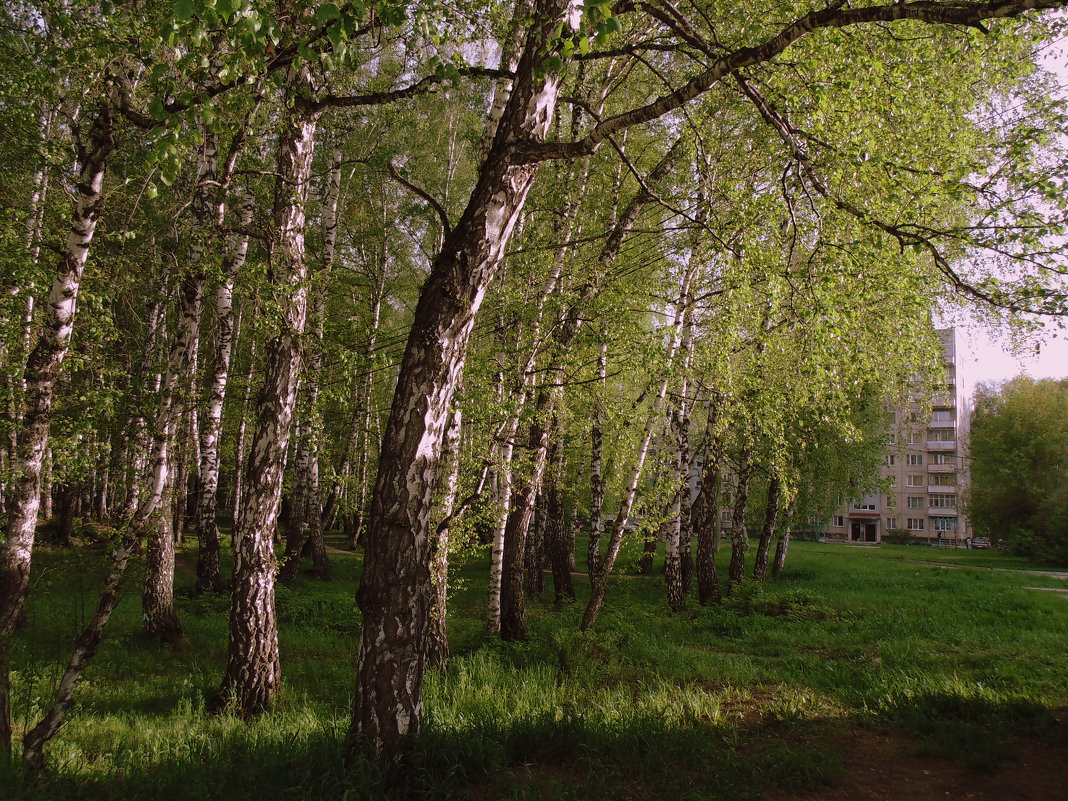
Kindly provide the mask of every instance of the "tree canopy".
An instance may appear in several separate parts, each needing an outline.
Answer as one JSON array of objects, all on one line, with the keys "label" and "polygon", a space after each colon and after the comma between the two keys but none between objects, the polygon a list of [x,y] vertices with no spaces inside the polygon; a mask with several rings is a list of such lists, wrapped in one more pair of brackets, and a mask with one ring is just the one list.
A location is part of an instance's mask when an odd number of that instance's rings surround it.
[{"label": "tree canopy", "polygon": [[968,508],[975,530],[993,540],[1005,539],[1013,552],[1060,564],[1068,558],[1068,380],[1034,379],[1021,376],[1000,385],[981,385],[978,391],[972,420],[970,453],[971,487]]}]

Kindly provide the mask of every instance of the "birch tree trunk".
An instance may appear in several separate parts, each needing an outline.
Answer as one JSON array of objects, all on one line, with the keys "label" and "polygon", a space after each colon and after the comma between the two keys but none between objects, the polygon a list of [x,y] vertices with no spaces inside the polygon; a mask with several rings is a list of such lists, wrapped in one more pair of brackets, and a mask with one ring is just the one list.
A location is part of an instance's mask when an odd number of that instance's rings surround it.
[{"label": "birch tree trunk", "polygon": [[758,581],[764,581],[767,573],[770,547],[775,531],[780,509],[782,486],[780,478],[776,475],[772,475],[769,482],[767,503],[765,511],[765,516],[757,549],[753,574],[754,579]]},{"label": "birch tree trunk", "polygon": [[[675,446],[672,466],[677,477],[677,485],[673,496],[665,541],[665,580],[668,606],[671,611],[677,613],[685,608],[686,586],[683,567],[682,536],[684,526],[688,527],[683,508],[684,500],[689,494],[689,473],[690,469],[689,432],[690,403],[688,398],[689,386],[688,372],[693,355],[691,300],[688,295],[680,301],[684,304],[683,339],[681,347],[683,354],[682,377],[680,382],[678,398],[670,416],[670,430]],[[697,258],[691,249],[690,260]]]},{"label": "birch tree trunk", "polygon": [[[543,594],[545,585],[543,568],[546,551],[546,532],[548,524],[547,515],[548,500],[547,495],[547,488],[543,486],[537,496],[534,503],[534,511],[526,546],[524,559],[525,565],[524,574],[526,595],[532,598],[538,598]],[[553,453],[550,451],[550,460]]]},{"label": "birch tree trunk", "polygon": [[[367,480],[371,434],[372,404],[375,383],[374,356],[380,325],[382,305],[385,293],[385,265],[379,263],[370,300],[370,320],[367,339],[362,352],[365,373],[357,385],[357,391],[345,455],[337,471],[323,514],[324,528],[332,529],[344,488],[344,483],[352,470],[357,479],[356,500],[351,503],[348,513],[357,517],[351,544],[354,549],[362,528],[368,492]],[[355,471],[351,468],[353,457],[356,461]]]},{"label": "birch tree trunk", "polygon": [[249,716],[269,707],[280,682],[275,595],[276,559],[273,546],[292,420],[298,389],[303,337],[307,313],[307,267],[305,259],[306,206],[314,151],[317,116],[310,107],[311,79],[307,67],[293,67],[289,77],[289,109],[279,141],[278,174],[273,212],[274,239],[271,243],[270,260],[273,276],[279,331],[268,343],[263,386],[257,399],[256,428],[247,465],[245,492],[236,529],[234,584],[230,615],[228,661],[217,702],[228,704],[238,715]]},{"label": "birch tree trunk", "polygon": [[587,551],[587,572],[591,577],[598,572],[600,559],[600,542],[603,526],[602,519],[606,486],[602,473],[603,452],[604,399],[607,381],[607,342],[602,341],[597,364],[599,393],[596,399],[593,423],[591,429],[591,464],[590,483],[591,487],[590,532]]},{"label": "birch tree trunk", "polygon": [[126,436],[128,461],[126,495],[118,519],[128,521],[133,518],[140,504],[141,494],[147,483],[146,474],[149,467],[152,439],[145,417],[150,397],[159,391],[158,374],[153,377],[153,363],[156,353],[160,330],[164,321],[164,303],[162,297],[166,292],[167,278],[164,270],[159,284],[159,288],[146,316],[144,336],[144,351],[134,375],[135,397]]},{"label": "birch tree trunk", "polygon": [[705,459],[697,495],[692,506],[690,517],[690,526],[697,536],[697,554],[696,565],[698,602],[703,605],[721,602],[721,598],[716,561],[716,554],[719,542],[718,534],[720,509],[719,502],[721,483],[721,466],[722,450],[716,428],[720,407],[718,396],[714,391],[709,403],[705,440]]},{"label": "birch tree trunk", "polygon": [[502,256],[537,171],[536,164],[512,164],[511,159],[515,142],[544,139],[551,123],[559,89],[559,76],[535,77],[543,49],[558,22],[578,25],[578,9],[572,1],[539,0],[515,74],[514,85],[465,212],[448,235],[421,293],[402,363],[382,447],[366,542],[364,571],[357,597],[363,618],[351,736],[354,746],[360,742],[378,749],[398,747],[402,739],[419,730],[422,714],[421,693],[425,662],[425,642],[430,600],[429,539],[430,498],[436,477],[445,421],[459,379],[475,316]]},{"label": "birch tree trunk", "polygon": [[120,544],[112,554],[110,570],[90,622],[79,637],[53,697],[53,702],[42,718],[23,738],[23,762],[31,777],[37,775],[44,766],[44,747],[58,731],[73,701],[73,693],[81,674],[94,655],[102,637],[104,629],[115,607],[121,599],[121,584],[129,558],[138,543],[138,539],[132,527],[127,527]]},{"label": "birch tree trunk", "polygon": [[746,520],[749,486],[754,467],[749,446],[743,443],[739,459],[739,467],[735,484],[733,509],[731,523],[731,558],[728,569],[728,594],[744,580],[744,562],[748,544],[748,533]]},{"label": "birch tree trunk", "polygon": [[453,414],[447,429],[442,459],[450,468],[445,483],[441,508],[442,521],[437,528],[431,555],[431,575],[435,597],[430,620],[430,627],[427,639],[427,660],[432,668],[444,668],[449,658],[447,615],[449,537],[450,518],[453,514],[459,481],[460,465],[460,435],[462,424],[462,413],[457,409]]},{"label": "birch tree trunk", "polygon": [[146,573],[142,601],[143,623],[146,632],[167,641],[174,641],[182,632],[174,605],[173,593],[175,544],[172,515],[176,480],[174,444],[176,428],[189,401],[188,392],[190,371],[194,362],[203,296],[204,275],[197,248],[193,248],[191,271],[183,278],[180,291],[177,327],[168,360],[167,373],[161,388],[160,407],[154,435],[154,463],[147,495],[141,503],[134,519],[139,535],[148,534]]},{"label": "birch tree trunk", "polygon": [[[287,584],[296,579],[299,573],[302,552],[306,538],[305,528],[309,469],[308,464],[310,457],[309,437],[306,431],[308,424],[306,420],[298,417],[293,425],[295,444],[292,491],[289,495],[287,513],[285,519],[285,543],[284,560],[278,574],[278,581]],[[308,412],[306,407],[303,411],[306,416]]]},{"label": "birch tree trunk", "polygon": [[[224,588],[220,571],[220,540],[217,522],[217,499],[219,483],[222,417],[228,386],[235,326],[233,299],[234,285],[247,257],[249,238],[246,233],[230,237],[228,251],[223,261],[222,280],[215,293],[216,333],[214,353],[214,366],[201,434],[200,481],[197,505],[196,527],[199,544],[197,568],[196,592],[221,592]],[[251,195],[240,195],[239,225],[246,230],[251,225],[254,208]]]},{"label": "birch tree trunk", "polygon": [[618,556],[642,475],[651,440],[662,414],[670,376],[670,369],[682,340],[683,327],[687,309],[685,300],[689,298],[690,288],[696,269],[696,263],[692,261],[687,265],[681,284],[679,299],[675,309],[671,339],[668,346],[665,371],[646,423],[645,431],[626,488],[619,512],[614,522],[607,551],[598,572],[591,576],[591,596],[584,613],[580,629],[585,632],[595,623],[605,596],[608,577],[613,569]]},{"label": "birch tree trunk", "polygon": [[790,536],[790,522],[793,518],[793,501],[788,506],[785,515],[785,523],[781,526],[777,540],[774,560],[772,568],[772,573],[774,577],[778,578],[784,568],[788,552]]},{"label": "birch tree trunk", "polygon": [[319,475],[322,428],[319,407],[320,380],[326,299],[326,282],[333,265],[336,244],[342,161],[341,150],[334,149],[324,202],[323,219],[324,244],[321,268],[317,276],[313,302],[309,311],[311,334],[306,352],[303,386],[306,418],[298,441],[295,471],[296,505],[299,515],[287,541],[287,560],[279,579],[292,580],[297,575],[302,554],[310,547],[314,574],[322,579],[329,578],[330,567],[323,534],[323,518]]},{"label": "birch tree trunk", "polygon": [[[631,230],[645,204],[652,200],[652,195],[644,188],[633,197],[623,213],[611,228],[599,258],[598,274],[579,291],[579,298],[557,327],[555,335],[557,354],[546,371],[548,379],[538,392],[528,441],[531,463],[530,479],[515,480],[505,529],[501,602],[501,637],[507,640],[525,640],[527,636],[523,592],[523,556],[535,499],[540,488],[547,457],[547,449],[551,433],[550,424],[563,386],[564,374],[562,355],[571,345],[585,321],[580,307],[598,289],[600,277],[606,274],[618,255],[623,242]],[[680,139],[649,175],[648,182],[656,183],[666,175],[679,149]],[[558,281],[564,265],[566,248],[558,251],[557,268],[552,282]],[[527,369],[528,374],[533,368],[535,353],[532,352]]]},{"label": "birch tree trunk", "polygon": [[7,522],[4,541],[0,546],[0,754],[10,754],[11,727],[9,701],[9,672],[7,660],[11,637],[21,616],[27,592],[39,505],[42,466],[48,446],[54,383],[69,348],[75,316],[77,296],[101,208],[103,179],[107,160],[115,146],[113,120],[106,106],[98,113],[91,126],[87,142],[79,144],[76,200],[64,251],[58,263],[44,315],[45,326],[40,339],[28,358],[25,371],[25,405],[12,472],[12,483],[7,489]]},{"label": "birch tree trunk", "polygon": [[[487,629],[490,634],[498,636],[501,632],[502,610],[501,604],[503,583],[505,534],[509,517],[512,492],[512,462],[519,421],[519,414],[514,414],[511,419],[500,450],[498,467],[496,473],[496,484],[498,504],[498,518],[491,545]],[[498,373],[498,400],[504,396],[504,374]]]},{"label": "birch tree trunk", "polygon": [[[244,490],[244,473],[247,456],[247,433],[248,409],[252,393],[252,383],[255,370],[257,345],[256,339],[252,337],[249,347],[248,363],[244,377],[244,387],[239,411],[235,447],[234,483],[233,488],[232,514],[233,550],[237,548],[237,524],[243,504]],[[253,315],[257,304],[253,303]]]},{"label": "birch tree trunk", "polygon": [[558,418],[553,426],[554,432],[554,441],[550,455],[551,469],[546,489],[546,520],[545,529],[554,585],[554,602],[559,605],[575,601],[576,594],[571,575],[574,541],[569,535],[571,530],[569,521],[565,520],[564,487],[565,453],[562,430]]}]

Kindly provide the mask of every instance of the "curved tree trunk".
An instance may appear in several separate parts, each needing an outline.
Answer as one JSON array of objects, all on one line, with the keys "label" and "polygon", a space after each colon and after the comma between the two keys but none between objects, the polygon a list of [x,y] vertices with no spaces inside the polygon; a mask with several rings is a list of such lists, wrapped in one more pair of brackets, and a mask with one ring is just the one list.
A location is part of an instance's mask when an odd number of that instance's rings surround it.
[{"label": "curved tree trunk", "polygon": [[406,736],[420,729],[426,632],[431,592],[429,570],[429,505],[436,477],[445,421],[458,382],[476,313],[503,254],[536,173],[535,164],[513,164],[510,160],[516,141],[543,140],[549,130],[559,88],[558,76],[535,77],[542,49],[560,19],[570,20],[572,3],[543,0],[528,33],[512,91],[465,212],[447,237],[422,291],[407,344],[384,438],[367,532],[364,571],[357,599],[363,614],[363,628],[359,652],[356,694],[350,737],[379,749],[395,749]]},{"label": "curved tree trunk", "polygon": [[27,592],[39,505],[42,467],[48,446],[54,383],[69,348],[82,276],[101,208],[103,179],[107,160],[115,146],[113,121],[106,107],[94,119],[86,142],[79,146],[79,171],[71,226],[48,298],[43,334],[27,360],[25,372],[25,407],[12,470],[13,481],[7,489],[7,522],[4,541],[0,546],[0,754],[10,754],[10,711],[7,705],[9,680],[6,656],[14,629],[21,616]]}]

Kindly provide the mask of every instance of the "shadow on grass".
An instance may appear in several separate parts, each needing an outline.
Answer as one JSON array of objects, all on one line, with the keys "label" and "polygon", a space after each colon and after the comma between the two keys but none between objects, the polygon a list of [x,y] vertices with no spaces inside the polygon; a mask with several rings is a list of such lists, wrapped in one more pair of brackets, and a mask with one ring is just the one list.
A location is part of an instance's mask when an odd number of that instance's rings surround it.
[{"label": "shadow on grass", "polygon": [[972,694],[953,692],[927,692],[889,695],[870,707],[865,722],[881,727],[902,729],[917,739],[916,755],[948,758],[958,761],[971,771],[985,772],[995,770],[1005,762],[1021,757],[1014,740],[1030,740],[1068,748],[1068,724],[1063,713],[1026,699],[990,696],[980,690]]},{"label": "shadow on grass", "polygon": [[122,800],[139,799],[257,801],[300,799],[564,799],[652,798],[758,800],[774,788],[801,789],[835,782],[843,771],[837,754],[784,744],[764,735],[742,740],[734,728],[699,721],[685,726],[651,717],[635,717],[625,724],[599,721],[568,713],[514,721],[502,726],[486,720],[459,731],[429,725],[400,762],[389,763],[360,755],[345,766],[342,731],[321,728],[309,733],[272,733],[270,725],[232,726],[220,737],[170,740],[161,752],[83,754],[77,764],[64,764],[58,754],[50,771],[33,787],[26,787],[9,767],[0,781],[13,801]]}]

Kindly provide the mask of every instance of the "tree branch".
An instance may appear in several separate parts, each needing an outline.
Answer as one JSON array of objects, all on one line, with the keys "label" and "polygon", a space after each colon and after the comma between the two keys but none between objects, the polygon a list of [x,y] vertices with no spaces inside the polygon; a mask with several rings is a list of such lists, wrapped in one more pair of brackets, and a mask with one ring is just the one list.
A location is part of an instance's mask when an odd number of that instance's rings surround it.
[{"label": "tree branch", "polygon": [[392,162],[388,162],[388,169],[392,177],[399,183],[426,201],[434,210],[438,216],[443,229],[443,234],[445,237],[449,236],[452,230],[446,211],[442,205],[430,194],[418,186],[404,178],[396,169]]},{"label": "tree branch", "polygon": [[728,76],[740,70],[770,61],[793,44],[816,30],[849,27],[868,23],[912,20],[932,24],[980,27],[983,20],[1013,17],[1032,11],[1067,7],[1068,0],[985,0],[981,2],[939,2],[924,0],[859,8],[844,8],[845,0],[835,0],[835,4],[802,16],[784,27],[778,34],[753,47],[742,47],[720,58],[708,68],[677,89],[647,104],[616,115],[599,123],[583,138],[567,142],[521,142],[514,145],[511,157],[513,163],[532,163],[593,154],[613,133],[662,117],[694,99]]}]

